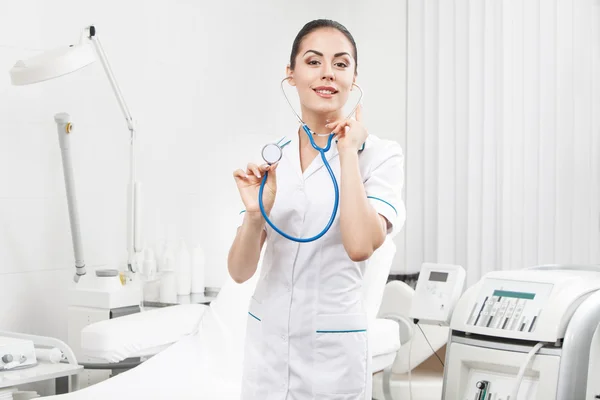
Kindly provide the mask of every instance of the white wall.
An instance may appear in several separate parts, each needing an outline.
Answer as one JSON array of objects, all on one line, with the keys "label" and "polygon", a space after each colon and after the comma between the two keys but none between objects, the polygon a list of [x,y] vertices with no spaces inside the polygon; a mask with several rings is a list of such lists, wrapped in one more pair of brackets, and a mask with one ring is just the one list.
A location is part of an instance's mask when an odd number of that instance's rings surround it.
[{"label": "white wall", "polygon": [[219,286],[226,275],[226,257],[241,204],[231,174],[234,169],[245,165],[250,154],[258,161],[258,150],[266,141],[293,132],[296,123],[278,89],[294,36],[306,21],[321,17],[337,19],[348,27],[359,44],[359,82],[365,90],[364,109],[366,123],[371,133],[404,143],[405,89],[405,2],[381,1],[376,8],[360,1],[248,2],[161,1],[1,0],[0,5],[0,313],[0,328],[55,336],[66,340],[67,292],[74,268],[60,155],[53,115],[58,112],[70,112],[74,123],[73,152],[86,263],[91,266],[123,266],[125,259],[125,191],[128,167],[128,131],[99,63],[60,79],[25,87],[11,87],[7,72],[16,60],[77,40],[82,27],[94,23],[130,109],[139,126],[139,177],[144,186],[144,232],[147,245],[154,246],[164,239],[184,238],[189,245],[203,244],[208,258],[207,286]]}]

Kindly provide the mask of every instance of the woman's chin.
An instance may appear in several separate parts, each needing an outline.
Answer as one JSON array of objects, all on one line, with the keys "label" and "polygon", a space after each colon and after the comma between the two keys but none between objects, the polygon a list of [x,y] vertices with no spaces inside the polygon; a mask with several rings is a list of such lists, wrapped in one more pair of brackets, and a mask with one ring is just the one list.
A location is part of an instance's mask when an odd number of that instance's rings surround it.
[{"label": "woman's chin", "polygon": [[317,114],[322,115],[334,115],[339,113],[341,108],[336,105],[327,104],[325,105],[315,105],[317,106],[311,108],[311,112],[312,111]]}]

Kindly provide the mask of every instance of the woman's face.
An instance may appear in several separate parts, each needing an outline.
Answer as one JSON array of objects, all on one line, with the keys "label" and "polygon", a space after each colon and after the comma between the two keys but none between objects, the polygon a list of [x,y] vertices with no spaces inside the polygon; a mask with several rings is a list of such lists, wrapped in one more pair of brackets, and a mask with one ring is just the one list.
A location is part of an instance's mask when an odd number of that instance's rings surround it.
[{"label": "woman's face", "polygon": [[296,86],[303,109],[322,114],[331,114],[340,111],[348,99],[350,90],[355,79],[355,61],[352,55],[354,51],[352,44],[342,32],[332,28],[322,28],[314,31],[304,37],[295,60],[296,64],[293,71],[287,66],[287,74],[290,84]]}]

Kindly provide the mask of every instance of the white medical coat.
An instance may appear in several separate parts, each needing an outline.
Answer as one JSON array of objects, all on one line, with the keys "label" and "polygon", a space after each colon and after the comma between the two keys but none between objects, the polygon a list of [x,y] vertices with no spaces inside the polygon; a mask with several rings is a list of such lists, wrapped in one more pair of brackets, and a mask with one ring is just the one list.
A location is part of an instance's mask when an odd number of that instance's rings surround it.
[{"label": "white medical coat", "polygon": [[[309,243],[298,243],[285,239],[266,224],[267,240],[259,279],[249,307],[242,388],[242,400],[371,400],[370,357],[367,338],[368,320],[362,304],[362,276],[370,261],[352,262],[343,247],[340,226],[339,208],[334,223],[324,237]],[[321,232],[328,222],[333,208],[334,192],[332,180],[319,154],[302,174],[301,170],[298,135],[294,135],[291,143],[283,149],[284,154],[277,169],[277,196],[269,219],[280,229],[293,236],[302,238],[311,237]],[[394,234],[404,223],[405,211],[401,196],[403,181],[403,153],[399,144],[370,135],[359,157],[360,170],[367,195],[372,206],[392,224],[387,234]],[[340,163],[336,144],[334,140],[326,156],[339,184],[341,185]]]}]

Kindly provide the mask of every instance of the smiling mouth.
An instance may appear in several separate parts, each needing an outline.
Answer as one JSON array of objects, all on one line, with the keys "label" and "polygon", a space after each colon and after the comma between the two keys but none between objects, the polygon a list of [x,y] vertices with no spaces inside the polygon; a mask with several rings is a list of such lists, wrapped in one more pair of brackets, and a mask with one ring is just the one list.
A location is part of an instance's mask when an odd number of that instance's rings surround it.
[{"label": "smiling mouth", "polygon": [[313,89],[317,94],[330,95],[332,95],[338,93],[338,91],[334,89],[327,89],[315,88],[317,89]]},{"label": "smiling mouth", "polygon": [[331,99],[334,95],[338,93],[338,92],[339,91],[332,87],[318,87],[313,89],[313,90],[319,97],[327,99]]}]

